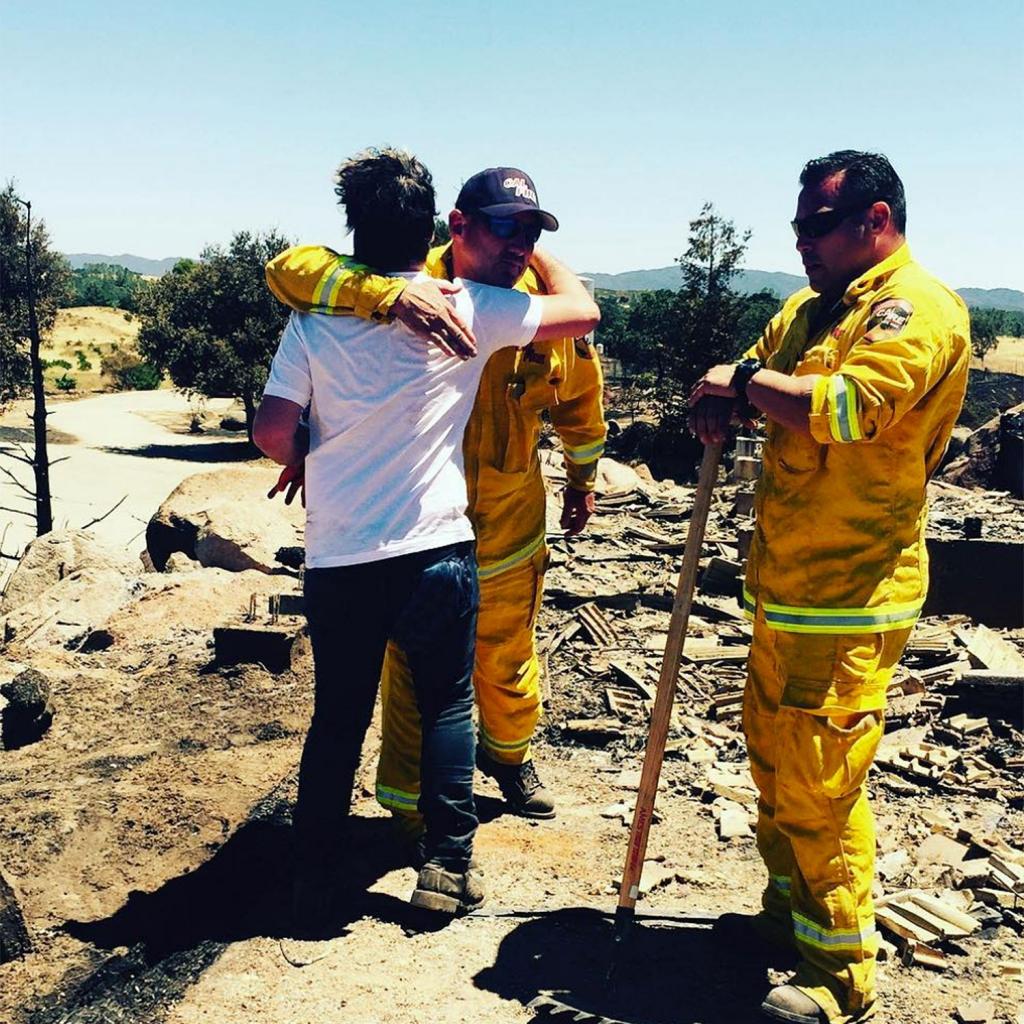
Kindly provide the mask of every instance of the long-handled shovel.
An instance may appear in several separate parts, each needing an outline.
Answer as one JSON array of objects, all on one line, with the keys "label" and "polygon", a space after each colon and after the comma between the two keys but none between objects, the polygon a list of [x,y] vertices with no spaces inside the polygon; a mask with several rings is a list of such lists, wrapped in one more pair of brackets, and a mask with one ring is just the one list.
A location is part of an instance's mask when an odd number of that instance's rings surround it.
[{"label": "long-handled shovel", "polygon": [[684,640],[691,608],[699,560],[722,449],[720,442],[705,447],[678,581],[645,752],[643,765],[615,916],[613,945],[608,974],[608,984],[612,983],[620,954],[632,924],[663,759]]}]

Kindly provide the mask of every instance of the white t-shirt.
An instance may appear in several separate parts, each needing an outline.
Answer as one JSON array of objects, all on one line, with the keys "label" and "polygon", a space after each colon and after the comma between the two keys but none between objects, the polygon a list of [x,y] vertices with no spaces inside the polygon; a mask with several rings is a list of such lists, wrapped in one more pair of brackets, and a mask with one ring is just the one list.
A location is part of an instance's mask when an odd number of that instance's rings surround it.
[{"label": "white t-shirt", "polygon": [[[264,393],[309,407],[310,451],[305,462],[306,502],[306,565],[311,568],[341,566],[389,558],[472,539],[461,443],[485,362],[494,351],[505,346],[524,346],[532,340],[540,323],[541,300],[518,291],[461,281],[462,290],[454,296],[455,307],[476,336],[478,356],[465,361],[445,355],[434,345],[418,338],[400,324],[376,324],[349,316],[293,313],[283,333]],[[422,275],[402,274],[412,280]]]}]

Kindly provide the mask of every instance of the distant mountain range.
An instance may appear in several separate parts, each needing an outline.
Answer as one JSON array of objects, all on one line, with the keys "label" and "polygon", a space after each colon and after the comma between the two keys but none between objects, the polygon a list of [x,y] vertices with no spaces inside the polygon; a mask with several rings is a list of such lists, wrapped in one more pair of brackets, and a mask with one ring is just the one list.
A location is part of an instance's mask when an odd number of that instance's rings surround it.
[{"label": "distant mountain range", "polygon": [[86,253],[64,253],[65,257],[73,269],[79,269],[87,264],[100,263],[122,266],[136,273],[148,276],[158,277],[171,270],[182,257],[174,257],[157,260],[136,256],[131,254],[109,255]]},{"label": "distant mountain range", "polygon": [[[593,279],[597,288],[616,291],[633,291],[667,289],[676,291],[681,283],[681,273],[678,264],[666,267],[609,274],[587,271],[584,276]],[[175,257],[156,260],[128,254],[112,255],[76,253],[65,255],[72,267],[77,269],[89,263],[105,263],[123,266],[139,274],[158,277],[169,271],[183,257]],[[733,285],[740,293],[752,293],[766,289],[782,299],[807,284],[804,277],[785,273],[754,270],[741,270],[737,276]],[[1024,291],[1007,288],[961,288],[958,292],[970,306],[1024,311]]]},{"label": "distant mountain range", "polygon": [[[617,291],[632,291],[666,289],[677,290],[681,283],[681,272],[678,264],[657,269],[628,271],[617,274],[587,272],[583,275],[594,280],[596,288]],[[780,298],[786,297],[806,285],[805,277],[779,272],[768,272],[756,270],[741,270],[734,280],[733,288],[742,293],[752,293],[766,289]],[[957,290],[969,307],[1024,311],[1024,291],[1007,288],[962,288]]]}]

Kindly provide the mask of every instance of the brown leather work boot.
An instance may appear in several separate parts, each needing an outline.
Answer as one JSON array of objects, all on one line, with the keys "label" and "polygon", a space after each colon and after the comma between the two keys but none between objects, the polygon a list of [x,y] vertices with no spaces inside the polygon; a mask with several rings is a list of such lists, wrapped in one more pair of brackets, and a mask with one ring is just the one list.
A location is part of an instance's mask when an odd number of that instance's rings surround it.
[{"label": "brown leather work boot", "polygon": [[435,861],[430,861],[420,869],[416,887],[410,901],[413,906],[423,909],[451,914],[467,913],[479,907],[484,903],[486,895],[481,871],[473,861],[465,872],[450,871]]},{"label": "brown leather work boot", "polygon": [[490,757],[482,747],[477,747],[476,766],[485,774],[497,782],[503,796],[513,813],[527,818],[548,820],[555,817],[555,804],[553,798],[540,781],[534,762],[530,759],[519,764],[505,764]]}]

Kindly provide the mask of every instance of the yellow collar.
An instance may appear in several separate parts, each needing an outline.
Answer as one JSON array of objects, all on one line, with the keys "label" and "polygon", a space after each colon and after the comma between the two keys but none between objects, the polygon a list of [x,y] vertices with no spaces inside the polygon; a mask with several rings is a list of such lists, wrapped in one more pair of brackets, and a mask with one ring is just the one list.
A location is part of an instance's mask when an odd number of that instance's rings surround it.
[{"label": "yellow collar", "polygon": [[846,305],[853,305],[861,295],[878,287],[880,283],[897,269],[909,263],[912,258],[908,244],[904,243],[887,258],[873,266],[849,285],[844,294],[843,301]]}]

